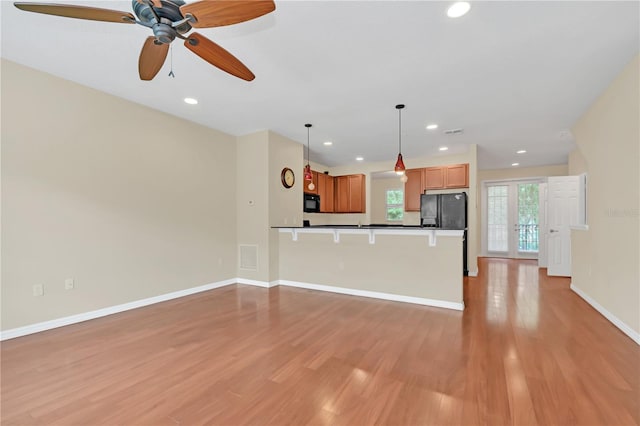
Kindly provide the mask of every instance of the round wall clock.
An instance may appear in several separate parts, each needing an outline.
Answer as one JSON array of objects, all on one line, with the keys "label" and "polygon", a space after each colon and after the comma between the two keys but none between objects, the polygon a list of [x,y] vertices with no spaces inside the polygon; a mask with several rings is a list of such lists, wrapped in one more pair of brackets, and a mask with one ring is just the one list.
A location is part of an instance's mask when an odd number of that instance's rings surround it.
[{"label": "round wall clock", "polygon": [[294,185],[295,181],[295,177],[294,173],[290,168],[286,167],[282,169],[281,175],[281,179],[282,183],[285,188],[290,188]]}]

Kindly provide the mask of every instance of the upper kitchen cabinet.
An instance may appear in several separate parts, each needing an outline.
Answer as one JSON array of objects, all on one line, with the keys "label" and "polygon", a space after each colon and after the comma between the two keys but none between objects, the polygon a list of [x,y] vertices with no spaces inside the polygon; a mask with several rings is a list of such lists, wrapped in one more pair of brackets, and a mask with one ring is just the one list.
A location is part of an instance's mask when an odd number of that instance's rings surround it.
[{"label": "upper kitchen cabinet", "polygon": [[467,188],[469,185],[468,164],[454,164],[437,167],[429,167],[424,169],[424,190],[461,188]]},{"label": "upper kitchen cabinet", "polygon": [[468,164],[458,164],[456,165],[450,165],[446,166],[445,173],[445,180],[444,184],[445,188],[467,188],[469,185],[469,175]]},{"label": "upper kitchen cabinet", "polygon": [[424,169],[424,189],[443,189],[445,186],[445,167],[429,167]]},{"label": "upper kitchen cabinet", "polygon": [[320,213],[334,213],[334,177],[324,173],[317,173],[317,188],[318,194],[320,198]]},{"label": "upper kitchen cabinet", "polygon": [[424,179],[425,169],[409,169],[404,172],[407,177],[407,181],[404,185],[404,189],[405,211],[420,211],[420,196],[424,191]]},{"label": "upper kitchen cabinet", "polygon": [[365,176],[361,174],[352,175],[338,176],[334,178],[335,182],[335,213],[365,213],[366,207],[365,184]]},{"label": "upper kitchen cabinet", "polygon": [[467,188],[469,185],[468,168],[468,164],[455,164],[451,165],[418,169],[410,169],[405,172],[408,179],[404,186],[405,194],[405,211],[420,211],[420,195],[427,190],[436,190],[460,188]]}]

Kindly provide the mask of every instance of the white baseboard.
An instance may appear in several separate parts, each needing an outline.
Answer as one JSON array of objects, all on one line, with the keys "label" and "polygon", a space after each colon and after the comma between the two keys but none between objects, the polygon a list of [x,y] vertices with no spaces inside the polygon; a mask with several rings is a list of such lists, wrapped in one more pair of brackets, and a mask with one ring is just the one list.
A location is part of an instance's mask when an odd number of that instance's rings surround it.
[{"label": "white baseboard", "polygon": [[344,294],[365,297],[416,304],[464,311],[464,303],[459,303],[423,298],[398,295],[394,294],[370,291],[346,288],[307,283],[284,280],[277,281],[280,285],[307,289]]},{"label": "white baseboard", "polygon": [[278,285],[278,281],[270,281],[272,282],[254,280],[242,278],[236,278],[236,282],[239,284],[251,285],[261,287],[267,288],[274,287]]},{"label": "white baseboard", "polygon": [[11,329],[0,332],[0,341],[11,339],[56,328],[86,321],[138,308],[230,285],[237,283],[267,288],[282,285],[359,296],[439,307],[457,310],[464,310],[464,304],[428,299],[352,289],[280,280],[268,282],[241,278],[234,278],[226,280],[139,300],[83,313]]},{"label": "white baseboard", "polygon": [[614,325],[639,345],[640,345],[640,333],[637,332],[615,316],[593,299],[571,282],[570,288],[590,305],[597,311],[601,314]]},{"label": "white baseboard", "polygon": [[158,303],[222,287],[237,283],[236,278],[226,280],[217,282],[148,298],[113,306],[92,311],[56,319],[7,330],[0,332],[0,341],[6,340],[48,330],[89,320]]}]

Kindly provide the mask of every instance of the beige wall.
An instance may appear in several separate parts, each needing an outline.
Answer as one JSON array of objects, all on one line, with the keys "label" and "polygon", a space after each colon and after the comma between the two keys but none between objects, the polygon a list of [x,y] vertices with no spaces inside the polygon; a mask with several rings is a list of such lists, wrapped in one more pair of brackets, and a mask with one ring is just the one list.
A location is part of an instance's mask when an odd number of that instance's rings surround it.
[{"label": "beige wall", "polygon": [[[237,155],[238,161],[236,173],[237,211],[237,231],[238,245],[257,245],[258,267],[255,271],[238,268],[238,278],[267,282],[278,279],[278,243],[277,232],[269,230],[271,226],[302,226],[302,145],[271,131],[266,130],[237,138]],[[294,171],[296,178],[294,186],[288,189],[281,184],[281,172],[284,167],[289,167]]]},{"label": "beige wall", "polygon": [[640,279],[639,268],[640,260],[639,237],[640,177],[639,173],[640,115],[640,61],[637,55],[572,128],[579,151],[570,156],[569,168],[572,172],[587,171],[587,220],[589,229],[585,231],[572,231],[572,284],[637,333],[640,333]]},{"label": "beige wall", "polygon": [[[85,312],[236,277],[236,189],[228,180],[235,175],[236,161],[235,138],[214,130],[3,60],[2,65],[2,263],[2,330]],[[32,297],[33,284],[44,284],[44,297]],[[65,278],[74,278],[77,287],[69,292],[64,289]]]},{"label": "beige wall", "polygon": [[[292,140],[270,131],[269,136],[269,170],[268,174],[269,186],[269,226],[302,226],[303,194],[302,186],[305,182],[301,171],[303,167],[303,146]],[[279,279],[279,238],[277,230],[269,230],[269,258],[270,264],[268,281],[271,282]],[[281,173],[284,166],[292,169],[296,178],[292,188],[285,188],[281,182]]]},{"label": "beige wall", "polygon": [[[242,269],[238,266],[238,278],[262,281],[269,281],[269,203],[269,180],[264,177],[268,176],[269,164],[269,132],[266,130],[237,138],[237,156],[239,160],[235,171],[236,179],[235,187],[237,200],[236,208],[237,222],[237,241],[238,247],[233,249],[238,251],[240,245],[257,245],[257,271]],[[233,182],[228,180],[227,184],[233,188]]]},{"label": "beige wall", "polygon": [[504,169],[498,169],[478,170],[478,182],[480,186],[483,181],[499,180],[516,179],[538,177],[560,176],[564,176],[568,175],[568,164],[561,164],[559,165],[553,165],[534,167],[515,167]]},{"label": "beige wall", "polygon": [[340,235],[340,243],[335,243],[333,234],[298,234],[298,241],[292,241],[291,233],[280,233],[280,278],[284,280],[312,284],[401,295],[457,303],[463,303],[462,276],[461,272],[462,258],[462,241],[460,237],[437,236],[436,247],[430,247],[426,236],[398,235],[376,235],[375,244],[370,244],[368,235]]}]

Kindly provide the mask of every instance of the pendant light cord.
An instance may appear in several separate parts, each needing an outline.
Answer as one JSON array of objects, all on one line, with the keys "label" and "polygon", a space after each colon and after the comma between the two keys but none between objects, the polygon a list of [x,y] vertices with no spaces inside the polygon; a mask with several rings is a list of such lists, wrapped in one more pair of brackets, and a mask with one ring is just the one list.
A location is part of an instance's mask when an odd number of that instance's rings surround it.
[{"label": "pendant light cord", "polygon": [[307,166],[309,166],[310,156],[310,129],[312,126],[312,124],[305,124],[305,126],[307,129]]},{"label": "pendant light cord", "polygon": [[402,109],[400,108],[398,109],[399,113],[399,153],[401,153],[401,118],[401,113]]},{"label": "pendant light cord", "polygon": [[307,165],[309,165],[310,159],[309,160],[310,152],[310,127],[307,127],[307,131],[308,135],[307,140]]}]

